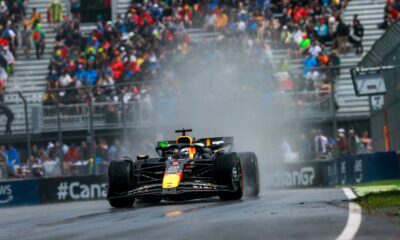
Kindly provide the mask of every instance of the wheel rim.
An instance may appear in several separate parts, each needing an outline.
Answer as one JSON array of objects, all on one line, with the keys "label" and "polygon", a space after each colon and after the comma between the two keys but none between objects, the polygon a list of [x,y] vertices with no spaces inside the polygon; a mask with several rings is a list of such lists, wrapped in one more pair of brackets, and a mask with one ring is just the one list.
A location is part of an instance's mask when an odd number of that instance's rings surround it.
[{"label": "wheel rim", "polygon": [[241,166],[239,161],[238,167],[234,167],[232,168],[231,177],[232,181],[232,185],[235,191],[237,191],[239,187],[242,192],[243,192],[244,185],[243,182],[243,175]]}]

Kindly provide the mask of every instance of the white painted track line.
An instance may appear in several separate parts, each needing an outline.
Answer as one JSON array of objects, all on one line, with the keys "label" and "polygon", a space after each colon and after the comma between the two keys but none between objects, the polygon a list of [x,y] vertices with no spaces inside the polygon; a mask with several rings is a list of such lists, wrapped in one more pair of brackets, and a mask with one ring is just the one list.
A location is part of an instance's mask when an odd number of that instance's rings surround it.
[{"label": "white painted track line", "polygon": [[[349,240],[354,239],[355,236],[361,224],[362,218],[362,212],[361,208],[357,203],[353,202],[349,202],[349,207],[348,205],[349,210],[347,222],[345,227],[342,232],[338,237],[337,240]],[[349,200],[353,200],[357,197],[350,188],[343,188],[343,190],[346,196]]]},{"label": "white painted track line", "polygon": [[346,196],[349,200],[353,200],[357,198],[357,197],[354,193],[350,188],[343,188],[343,190]]}]

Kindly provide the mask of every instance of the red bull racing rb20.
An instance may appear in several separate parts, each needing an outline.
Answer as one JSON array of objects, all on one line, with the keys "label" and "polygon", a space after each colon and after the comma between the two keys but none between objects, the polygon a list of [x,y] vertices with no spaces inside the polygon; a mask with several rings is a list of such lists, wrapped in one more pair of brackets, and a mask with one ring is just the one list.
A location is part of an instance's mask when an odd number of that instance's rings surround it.
[{"label": "red bull racing rb20", "polygon": [[136,199],[152,203],[156,203],[162,200],[175,201],[183,201],[192,199],[218,196],[222,200],[240,200],[245,192],[248,196],[257,196],[259,192],[259,176],[257,158],[254,152],[243,152],[239,153],[230,151],[233,145],[233,137],[206,138],[197,140],[185,134],[192,131],[191,129],[183,129],[174,131],[182,134],[173,141],[161,141],[157,143],[156,151],[160,157],[151,159],[146,155],[140,155],[133,159],[126,157],[120,160],[111,161],[108,173],[108,189],[107,198],[111,206],[117,208],[132,207]]}]

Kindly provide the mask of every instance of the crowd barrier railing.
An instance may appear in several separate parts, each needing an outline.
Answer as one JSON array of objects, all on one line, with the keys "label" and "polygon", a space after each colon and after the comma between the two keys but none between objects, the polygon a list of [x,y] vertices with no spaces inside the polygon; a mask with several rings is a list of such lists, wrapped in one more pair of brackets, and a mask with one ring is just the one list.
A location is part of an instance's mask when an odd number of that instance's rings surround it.
[{"label": "crowd barrier railing", "polygon": [[[173,98],[165,98],[148,102],[144,101],[135,101],[124,103],[121,101],[116,102],[94,103],[91,105],[93,115],[90,114],[90,106],[87,104],[64,104],[59,106],[53,105],[42,106],[39,110],[34,112],[39,116],[34,116],[40,123],[36,125],[42,129],[33,129],[37,132],[43,132],[56,131],[58,126],[58,120],[63,130],[68,130],[89,129],[90,119],[96,129],[122,128],[128,124],[133,125],[148,124],[149,121],[155,121],[162,117],[179,115],[180,108],[180,102]],[[205,98],[201,98],[185,99],[185,106],[189,105],[198,106],[214,106],[225,102],[240,101],[250,101],[259,104],[264,110],[275,106],[282,110],[282,114],[286,117],[293,118],[330,118],[332,111],[331,95],[329,91],[317,91],[315,92],[283,93],[271,93],[258,96],[242,97],[234,99],[226,98],[221,99]]]}]

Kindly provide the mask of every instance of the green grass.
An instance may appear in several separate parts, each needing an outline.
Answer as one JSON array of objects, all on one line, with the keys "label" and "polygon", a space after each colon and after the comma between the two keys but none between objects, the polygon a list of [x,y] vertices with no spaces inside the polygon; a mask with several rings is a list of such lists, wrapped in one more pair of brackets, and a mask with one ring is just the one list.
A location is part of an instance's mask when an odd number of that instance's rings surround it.
[{"label": "green grass", "polygon": [[398,180],[389,180],[373,182],[365,183],[356,185],[356,187],[372,186],[387,185],[400,185],[400,179],[396,179]]},{"label": "green grass", "polygon": [[392,216],[400,216],[400,191],[396,190],[397,191],[390,191],[375,193],[371,193],[367,194],[363,197],[358,199],[357,202],[363,207],[371,211],[379,210],[383,210],[385,214]]},{"label": "green grass", "polygon": [[374,182],[359,184],[353,187],[354,190],[359,197],[363,197],[369,194],[373,193],[377,193],[395,191],[400,191],[400,180],[388,180],[384,181]]},{"label": "green grass", "polygon": [[399,179],[395,180],[391,180],[381,181],[359,184],[353,188],[359,197],[357,201],[363,208],[368,210],[369,212],[380,213],[390,216],[400,217],[400,180]]}]

